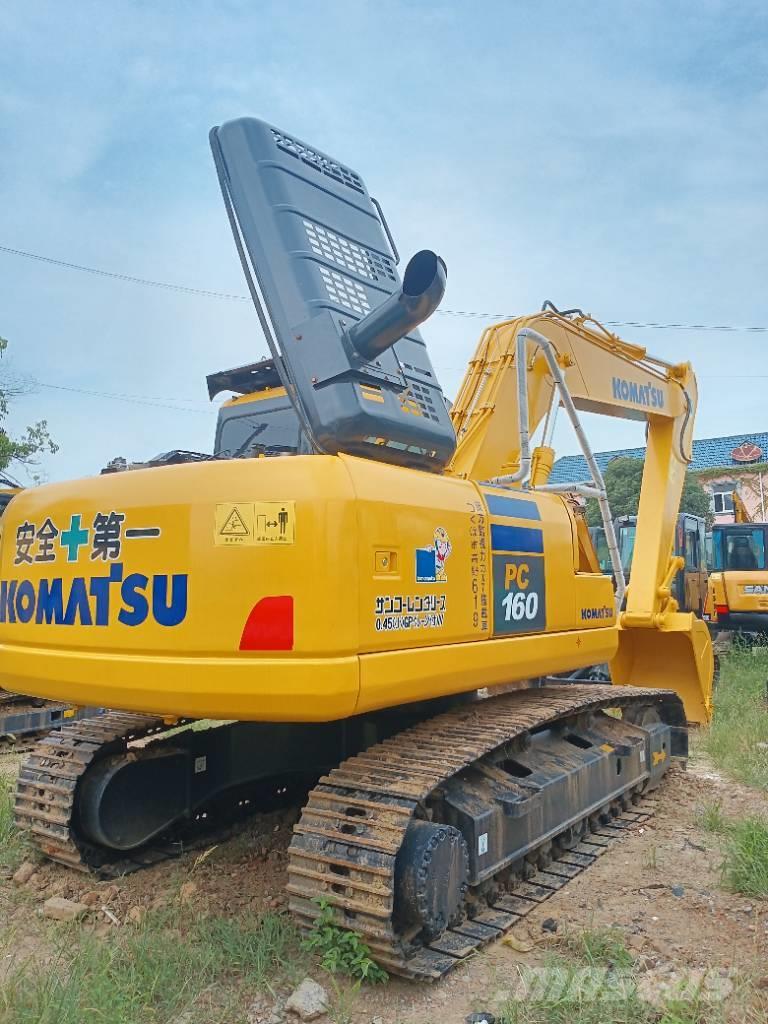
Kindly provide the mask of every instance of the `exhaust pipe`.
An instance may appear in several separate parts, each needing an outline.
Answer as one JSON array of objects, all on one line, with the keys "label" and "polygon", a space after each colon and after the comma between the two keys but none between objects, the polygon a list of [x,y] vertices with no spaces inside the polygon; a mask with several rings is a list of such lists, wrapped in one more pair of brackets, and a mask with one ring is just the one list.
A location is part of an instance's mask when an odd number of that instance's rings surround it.
[{"label": "exhaust pipe", "polygon": [[430,250],[421,250],[412,257],[405,270],[402,287],[350,328],[345,334],[353,347],[364,359],[371,361],[425,321],[437,308],[444,295],[447,277],[447,269],[443,260]]}]

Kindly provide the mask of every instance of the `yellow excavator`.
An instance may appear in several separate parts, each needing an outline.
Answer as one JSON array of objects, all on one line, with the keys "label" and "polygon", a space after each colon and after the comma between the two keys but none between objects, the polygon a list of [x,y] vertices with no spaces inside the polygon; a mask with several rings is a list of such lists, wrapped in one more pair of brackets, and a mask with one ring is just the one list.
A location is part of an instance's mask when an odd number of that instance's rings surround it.
[{"label": "yellow excavator", "polygon": [[[209,378],[211,393],[227,387],[238,395],[223,407],[215,458],[39,487],[18,497],[8,511],[0,557],[0,655],[3,677],[27,692],[115,709],[39,743],[21,769],[16,792],[16,817],[43,854],[72,867],[109,874],[153,863],[206,827],[310,788],[289,852],[288,903],[299,923],[309,927],[326,905],[340,925],[356,932],[385,969],[412,978],[437,978],[591,863],[613,836],[640,817],[642,801],[687,750],[686,722],[705,723],[711,715],[712,653],[708,630],[694,615],[678,611],[671,589],[678,564],[670,555],[697,402],[696,380],[689,364],[670,364],[613,334],[578,310],[545,309],[486,329],[450,413],[418,326],[439,306],[446,283],[445,263],[428,249],[414,255],[400,278],[397,251],[380,207],[353,168],[263,121],[245,117],[212,130],[211,144],[235,241],[270,351],[270,359]],[[631,585],[627,597],[605,490],[579,419],[579,409],[645,422],[648,436]],[[592,474],[575,489],[599,499],[614,575],[601,573],[585,522],[549,476],[555,415],[561,406],[573,425]],[[547,683],[550,674],[609,661],[613,686]],[[215,728],[176,728],[199,718],[219,721]]]},{"label": "yellow excavator", "polygon": [[735,490],[732,496],[734,511],[734,524],[716,523],[712,530],[712,551],[713,571],[709,574],[705,609],[705,613],[713,629],[727,633],[768,634],[768,563],[766,559],[766,546],[768,542],[768,524],[754,521],[740,495]]}]

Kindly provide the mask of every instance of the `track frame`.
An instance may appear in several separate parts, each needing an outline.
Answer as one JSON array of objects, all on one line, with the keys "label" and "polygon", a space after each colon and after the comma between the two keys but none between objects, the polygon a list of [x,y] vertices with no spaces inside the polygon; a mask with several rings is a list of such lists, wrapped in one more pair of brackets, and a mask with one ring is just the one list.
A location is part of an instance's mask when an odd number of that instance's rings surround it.
[{"label": "track frame", "polygon": [[[688,752],[682,701],[672,691],[589,685],[571,685],[508,693],[442,715],[416,726],[348,760],[323,778],[313,791],[299,821],[289,851],[288,882],[289,908],[304,929],[311,929],[324,906],[331,907],[338,924],[359,934],[378,963],[396,975],[432,980],[443,975],[473,951],[507,931],[522,916],[590,863],[626,828],[648,816],[648,808],[636,809],[645,793],[660,783],[672,757],[683,759]],[[672,745],[663,758],[647,755],[644,773],[602,805],[588,808],[577,822],[578,840],[567,844],[551,832],[542,836],[511,869],[500,865],[485,886],[469,886],[462,919],[439,936],[420,941],[420,935],[402,931],[398,925],[398,855],[412,820],[434,820],[434,810],[452,781],[490,755],[538,730],[618,707],[637,731],[665,724]]]}]

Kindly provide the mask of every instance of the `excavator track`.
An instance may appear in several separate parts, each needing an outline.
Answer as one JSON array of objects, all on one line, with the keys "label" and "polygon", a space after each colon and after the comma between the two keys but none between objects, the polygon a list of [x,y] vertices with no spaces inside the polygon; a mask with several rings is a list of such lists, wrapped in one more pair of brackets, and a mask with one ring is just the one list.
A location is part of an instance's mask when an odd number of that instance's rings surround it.
[{"label": "excavator track", "polygon": [[547,868],[495,891],[482,906],[467,904],[462,920],[425,945],[415,946],[396,929],[396,861],[409,825],[430,796],[449,779],[516,738],[586,712],[645,705],[666,706],[673,724],[683,724],[678,698],[670,691],[571,685],[509,693],[448,712],[409,729],[348,760],[322,778],[310,797],[295,830],[289,853],[288,880],[289,907],[303,928],[310,929],[324,906],[331,907],[339,924],[356,932],[368,946],[375,960],[390,972],[410,978],[433,979],[441,977],[480,947],[502,935],[524,916],[596,860],[614,840],[647,818],[653,809],[652,802],[634,793],[632,810],[626,800],[610,823],[592,817],[580,841],[552,860],[538,861]]},{"label": "excavator track", "polygon": [[[17,781],[15,796],[15,818],[17,826],[28,833],[29,838],[44,856],[72,868],[87,872],[101,867],[104,861],[104,852],[79,838],[74,827],[77,812],[76,797],[78,783],[89,767],[98,758],[125,750],[130,743],[169,729],[162,718],[112,711],[93,719],[71,723],[40,740],[22,764]],[[122,870],[135,870],[140,864],[133,867],[123,864]]]},{"label": "excavator track", "polygon": [[[325,900],[343,926],[358,933],[379,963],[393,973],[412,978],[437,979],[484,944],[499,937],[526,914],[594,862],[612,842],[649,816],[654,806],[633,786],[632,807],[628,798],[613,803],[611,818],[588,813],[577,832],[578,841],[551,854],[546,835],[528,857],[524,875],[483,888],[480,900],[468,898],[460,919],[428,941],[401,934],[395,921],[397,857],[411,822],[428,819],[425,802],[449,780],[520,738],[588,714],[614,708],[658,708],[669,725],[684,725],[678,696],[668,691],[571,684],[507,693],[466,704],[415,725],[346,760],[322,779],[310,794],[289,848],[288,889],[290,909],[303,927],[311,928]],[[78,786],[89,768],[103,758],[122,753],[138,741],[159,736],[169,728],[161,718],[110,711],[95,720],[75,722],[38,742],[21,767],[15,798],[16,821],[44,856],[75,869],[110,877],[140,869],[191,849],[194,839],[181,843],[161,839],[126,855],[89,843],[79,833]]]}]

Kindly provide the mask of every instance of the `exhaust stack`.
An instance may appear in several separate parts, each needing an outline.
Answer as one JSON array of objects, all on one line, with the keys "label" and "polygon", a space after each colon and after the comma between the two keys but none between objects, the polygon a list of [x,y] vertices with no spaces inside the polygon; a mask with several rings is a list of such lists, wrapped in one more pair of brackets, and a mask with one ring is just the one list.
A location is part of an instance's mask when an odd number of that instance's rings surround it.
[{"label": "exhaust stack", "polygon": [[402,287],[350,328],[345,334],[354,348],[366,361],[372,361],[429,318],[439,305],[444,295],[447,278],[447,268],[443,260],[430,250],[421,250],[411,258],[405,270]]}]

